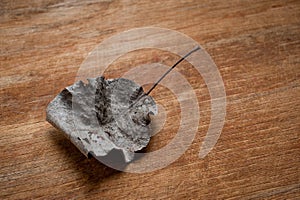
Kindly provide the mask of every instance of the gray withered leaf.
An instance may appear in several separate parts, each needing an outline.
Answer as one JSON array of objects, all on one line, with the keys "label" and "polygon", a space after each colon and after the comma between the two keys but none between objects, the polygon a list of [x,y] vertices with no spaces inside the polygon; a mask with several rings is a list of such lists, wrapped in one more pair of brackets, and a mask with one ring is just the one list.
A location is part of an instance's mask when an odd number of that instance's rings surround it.
[{"label": "gray withered leaf", "polygon": [[124,78],[112,79],[107,80],[103,77],[99,77],[88,79],[87,85],[80,81],[66,88],[51,101],[47,108],[47,121],[62,131],[67,137],[83,154],[87,155],[91,154],[95,156],[106,156],[111,150],[122,150],[126,162],[133,161],[134,152],[146,147],[149,142],[151,135],[149,114],[157,114],[157,108],[155,102],[151,96],[146,95],[141,87],[132,81]]}]

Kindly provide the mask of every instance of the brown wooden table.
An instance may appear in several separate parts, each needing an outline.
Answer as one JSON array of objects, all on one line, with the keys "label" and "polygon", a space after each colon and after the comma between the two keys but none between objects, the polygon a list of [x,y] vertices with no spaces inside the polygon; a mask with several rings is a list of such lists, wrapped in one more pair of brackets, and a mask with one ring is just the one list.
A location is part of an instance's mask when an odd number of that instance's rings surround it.
[{"label": "brown wooden table", "polygon": [[[300,53],[300,1],[265,1],[227,1],[215,0],[195,1],[191,0],[183,1],[111,1],[107,0],[93,1],[66,0],[8,1],[0,2],[0,101],[1,105],[0,140],[0,199],[7,199],[144,199],[300,199]],[[211,111],[209,93],[203,79],[184,63],[177,68],[191,84],[198,98],[201,117],[197,134],[191,146],[178,160],[165,168],[151,173],[135,174],[115,171],[92,159],[87,159],[57,130],[45,121],[45,107],[64,87],[73,84],[80,65],[88,54],[98,43],[111,36],[135,27],[156,26],[175,30],[186,34],[201,44],[212,57],[219,69],[224,82],[227,96],[227,115],[222,134],[213,150],[203,159],[199,159],[198,154],[200,146],[208,129]],[[151,140],[149,151],[161,148],[173,138],[178,126],[180,115],[176,98],[168,89],[161,86],[153,94],[154,98],[168,109],[168,120],[162,131]],[[171,65],[179,57],[168,52],[152,50],[143,50],[127,54],[115,61],[106,74],[109,78],[117,77],[134,65],[147,62],[159,62]]]}]

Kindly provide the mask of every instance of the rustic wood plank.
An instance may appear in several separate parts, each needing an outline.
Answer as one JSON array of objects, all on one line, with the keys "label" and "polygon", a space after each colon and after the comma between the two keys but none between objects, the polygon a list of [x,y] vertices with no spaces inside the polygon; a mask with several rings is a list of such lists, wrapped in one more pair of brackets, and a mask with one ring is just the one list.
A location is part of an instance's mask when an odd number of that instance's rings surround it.
[{"label": "rustic wood plank", "polygon": [[[67,0],[9,1],[5,0],[0,2],[0,117],[0,145],[2,152],[0,156],[0,199],[27,199],[31,198],[52,199],[206,199],[296,199],[300,197],[300,62],[300,2],[296,0],[292,1],[269,0],[263,1],[224,1],[216,0],[158,1],[100,0],[78,1]],[[208,128],[211,113],[209,93],[204,81],[186,62],[180,65],[177,70],[183,74],[191,84],[197,95],[201,114],[200,126],[195,139],[189,149],[176,162],[161,170],[144,174],[133,174],[118,172],[101,164],[94,159],[87,159],[58,131],[45,121],[45,109],[49,101],[63,88],[73,83],[79,66],[87,55],[98,43],[115,34],[132,28],[145,26],[157,26],[176,30],[185,33],[200,43],[212,57],[217,65],[224,81],[227,97],[227,111],[226,122],[221,136],[213,150],[203,160],[198,157],[199,148]],[[171,65],[178,57],[167,52],[147,50],[130,53],[117,60],[105,74],[109,77],[117,77],[132,66],[141,63],[158,61]],[[149,150],[159,149],[170,141],[178,127],[175,122],[179,120],[179,113],[175,110],[170,112],[168,121],[162,132],[152,139]],[[178,103],[172,93],[165,88],[160,87],[152,94],[158,101],[169,108],[178,108]]]}]

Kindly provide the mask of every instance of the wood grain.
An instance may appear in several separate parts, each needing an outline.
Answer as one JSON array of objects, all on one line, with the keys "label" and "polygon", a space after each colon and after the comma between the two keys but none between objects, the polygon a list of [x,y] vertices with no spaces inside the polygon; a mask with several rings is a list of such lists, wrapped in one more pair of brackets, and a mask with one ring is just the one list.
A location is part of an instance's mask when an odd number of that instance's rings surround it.
[{"label": "wood grain", "polygon": [[[0,199],[182,199],[300,199],[300,11],[300,2],[296,0],[292,1],[268,0],[264,1],[179,0],[154,1],[104,0],[100,1],[58,0],[12,1],[2,0],[0,4],[0,101],[1,105],[0,138]],[[73,83],[80,65],[88,54],[98,43],[115,34],[132,28],[145,26],[156,26],[176,30],[188,35],[200,43],[212,57],[217,65],[224,81],[227,97],[227,111],[226,122],[221,136],[213,150],[203,159],[199,159],[198,152],[209,125],[211,110],[208,90],[202,78],[185,64],[176,69],[183,74],[191,84],[198,98],[201,118],[197,135],[189,149],[175,162],[166,168],[146,174],[133,174],[114,171],[93,159],[87,159],[58,131],[45,121],[45,109],[49,101],[65,87]],[[106,73],[108,77],[116,77],[135,64],[157,61],[170,65],[178,58],[170,53],[149,50],[131,53],[117,60]],[[167,144],[178,127],[179,113],[170,109],[167,122],[163,130],[151,140],[150,150],[158,149]],[[153,95],[162,104],[169,108],[178,108],[178,103],[173,94],[164,87],[160,87]]]}]

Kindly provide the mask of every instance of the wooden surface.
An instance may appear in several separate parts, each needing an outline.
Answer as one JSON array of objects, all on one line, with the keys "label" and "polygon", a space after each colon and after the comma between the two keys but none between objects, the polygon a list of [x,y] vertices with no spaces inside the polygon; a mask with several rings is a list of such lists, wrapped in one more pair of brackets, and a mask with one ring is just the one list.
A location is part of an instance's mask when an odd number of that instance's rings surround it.
[{"label": "wooden surface", "polygon": [[[300,193],[300,14],[300,2],[296,0],[292,1],[238,1],[207,0],[203,1],[128,1],[111,1],[107,0],[97,1],[62,0],[10,1],[5,0],[0,2],[0,101],[1,105],[0,138],[0,199],[144,199],[300,199]],[[146,174],[134,174],[114,171],[93,159],[87,159],[58,131],[45,121],[45,109],[47,104],[65,87],[73,83],[80,65],[88,54],[98,43],[115,34],[132,28],[145,26],[155,26],[177,30],[188,35],[200,43],[212,57],[217,65],[224,81],[227,95],[227,113],[225,125],[221,136],[213,150],[203,159],[199,159],[198,154],[201,143],[207,131],[210,118],[210,97],[203,79],[185,64],[181,65],[177,70],[183,73],[190,82],[197,95],[201,112],[201,119],[196,137],[189,149],[175,162],[166,168]],[[161,86],[153,95],[155,99],[168,108],[168,119],[165,127],[151,142],[149,151],[158,149],[167,144],[176,131],[179,118],[178,103],[170,91]],[[116,61],[106,73],[108,77],[117,77],[135,64],[155,61],[171,65],[178,57],[167,52],[149,50],[128,54]]]}]

